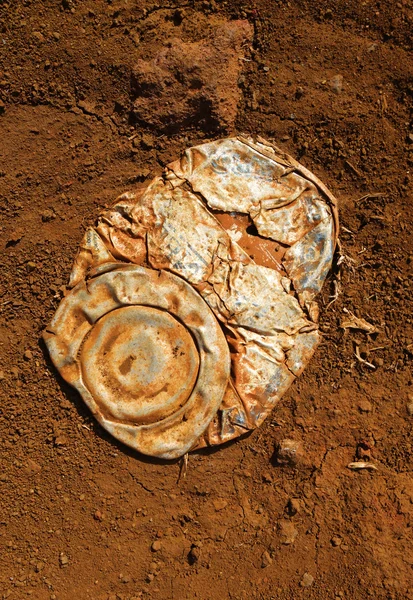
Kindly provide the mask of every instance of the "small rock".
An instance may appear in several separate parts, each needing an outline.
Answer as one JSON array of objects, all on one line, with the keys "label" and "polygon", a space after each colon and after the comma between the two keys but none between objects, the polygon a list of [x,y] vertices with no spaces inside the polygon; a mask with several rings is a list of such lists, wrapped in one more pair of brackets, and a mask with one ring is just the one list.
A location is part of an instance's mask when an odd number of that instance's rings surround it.
[{"label": "small rock", "polygon": [[34,271],[37,267],[37,266],[34,262],[30,261],[26,264],[26,268],[29,273]]},{"label": "small rock", "polygon": [[149,566],[149,573],[155,573],[157,571],[157,567],[158,567],[157,563],[153,562],[151,562]]},{"label": "small rock", "polygon": [[154,577],[155,577],[153,573],[148,573],[146,577],[146,582],[149,583],[153,581]]},{"label": "small rock", "polygon": [[32,360],[33,358],[33,354],[30,350],[26,350],[23,355],[23,358],[28,361]]},{"label": "small rock", "polygon": [[67,444],[68,440],[66,436],[64,435],[58,435],[57,437],[56,435],[54,442],[56,446],[63,446]]},{"label": "small rock", "polygon": [[261,568],[266,568],[271,565],[271,564],[273,561],[268,551],[264,551],[261,558]]},{"label": "small rock", "polygon": [[290,521],[283,520],[280,521],[278,526],[280,535],[280,540],[282,544],[287,545],[293,544],[298,534],[298,531]]},{"label": "small rock", "polygon": [[356,452],[356,457],[361,460],[370,460],[371,456],[371,450],[372,450],[371,446],[369,442],[365,440],[362,440],[364,441],[360,441],[357,445]]},{"label": "small rock", "polygon": [[154,141],[154,137],[148,134],[144,133],[141,138],[140,141],[140,145],[141,145],[143,149],[149,149],[147,150],[154,148],[155,143]]},{"label": "small rock", "polygon": [[102,512],[100,510],[96,510],[94,514],[94,519],[98,521],[102,521],[104,517]]},{"label": "small rock", "polygon": [[371,412],[373,407],[371,402],[367,400],[362,400],[358,403],[358,407],[361,412]]},{"label": "small rock", "polygon": [[80,100],[77,104],[80,109],[85,113],[90,115],[94,115],[96,111],[95,104],[91,102],[89,102],[85,100]]},{"label": "small rock", "polygon": [[61,567],[62,568],[66,567],[69,563],[69,559],[67,555],[62,552],[59,556],[59,563]]},{"label": "small rock", "polygon": [[413,416],[413,401],[412,401],[408,403],[406,407],[408,415],[411,416]]},{"label": "small rock", "polygon": [[289,439],[283,439],[277,446],[275,452],[276,464],[283,466],[295,466],[301,461],[303,454],[302,447],[299,441]]},{"label": "small rock", "polygon": [[40,561],[38,562],[37,562],[34,568],[34,571],[37,573],[42,572],[40,571],[44,568],[45,564],[45,563]]},{"label": "small rock", "polygon": [[331,544],[335,547],[339,547],[342,543],[342,538],[338,536],[333,536],[331,539]]},{"label": "small rock", "polygon": [[300,583],[301,586],[304,587],[308,587],[312,586],[313,582],[314,582],[314,578],[311,574],[307,573],[305,573]]},{"label": "small rock", "polygon": [[45,39],[42,33],[38,31],[34,31],[33,34],[32,34],[35,39],[40,43],[44,42]]},{"label": "small rock", "polygon": [[161,541],[157,540],[155,540],[152,544],[151,549],[153,552],[157,552],[161,550],[162,546]]},{"label": "small rock", "polygon": [[5,111],[5,109],[6,105],[5,105],[4,101],[0,100],[0,114],[4,113]]},{"label": "small rock", "polygon": [[41,471],[41,466],[33,460],[29,458],[26,462],[25,466],[23,467],[23,471],[25,475],[30,477],[31,476],[35,475]]},{"label": "small rock", "polygon": [[53,210],[47,209],[42,213],[42,220],[43,222],[47,222],[51,221],[56,218],[56,215]]},{"label": "small rock", "polygon": [[303,96],[304,92],[304,89],[300,86],[296,88],[295,97],[297,99],[299,99]]},{"label": "small rock", "polygon": [[199,559],[200,555],[200,549],[199,544],[195,543],[191,545],[191,549],[188,555],[188,561],[190,565],[192,565],[196,563]]},{"label": "small rock", "polygon": [[295,498],[290,498],[288,502],[287,507],[288,514],[292,516],[300,512],[301,508],[301,504],[299,499]]},{"label": "small rock", "polygon": [[56,41],[60,40],[61,36],[60,33],[56,32],[53,32],[52,37],[53,35],[53,37]]},{"label": "small rock", "polygon": [[335,93],[339,94],[342,92],[343,84],[343,76],[339,74],[331,78],[330,82],[330,86]]},{"label": "small rock", "polygon": [[407,142],[411,144],[412,142],[413,144],[413,133],[409,133],[407,136]]},{"label": "small rock", "polygon": [[225,500],[226,499],[221,498],[213,500],[213,505],[216,511],[219,511],[224,509],[228,504],[229,503]]}]

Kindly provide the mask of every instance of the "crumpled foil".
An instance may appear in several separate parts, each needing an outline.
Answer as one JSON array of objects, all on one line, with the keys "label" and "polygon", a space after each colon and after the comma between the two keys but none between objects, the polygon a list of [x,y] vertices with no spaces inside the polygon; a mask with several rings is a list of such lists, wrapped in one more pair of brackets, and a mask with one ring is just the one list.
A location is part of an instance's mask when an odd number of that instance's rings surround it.
[{"label": "crumpled foil", "polygon": [[191,450],[224,443],[259,426],[305,367],[319,343],[318,306],[315,300],[331,267],[338,231],[336,200],[325,186],[310,172],[278,148],[260,138],[255,140],[241,136],[208,143],[189,149],[143,189],[122,195],[86,232],[73,266],[68,292],[43,336],[52,359],[63,378],[76,388],[101,425],[122,442],[147,455],[170,459],[179,457]]}]

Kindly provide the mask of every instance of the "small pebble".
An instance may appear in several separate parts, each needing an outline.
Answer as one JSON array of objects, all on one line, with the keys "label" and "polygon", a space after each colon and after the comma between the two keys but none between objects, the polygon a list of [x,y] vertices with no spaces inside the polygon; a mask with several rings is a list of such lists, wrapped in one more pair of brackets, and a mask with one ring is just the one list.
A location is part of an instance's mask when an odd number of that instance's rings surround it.
[{"label": "small pebble", "polygon": [[299,499],[295,498],[290,498],[288,502],[287,507],[288,514],[292,516],[300,512],[301,508],[301,504]]},{"label": "small pebble", "polygon": [[224,509],[228,504],[228,503],[225,499],[219,498],[220,499],[213,500],[213,505],[216,511],[220,511]]},{"label": "small pebble", "polygon": [[358,407],[361,412],[371,412],[373,407],[371,402],[367,400],[362,400],[358,403]]},{"label": "small pebble", "polygon": [[140,140],[141,145],[143,149],[147,149],[148,150],[153,148],[155,144],[155,141],[153,136],[149,134],[143,134]]},{"label": "small pebble", "polygon": [[303,95],[304,94],[304,90],[301,86],[297,87],[295,94],[296,99],[300,99]]},{"label": "small pebble", "polygon": [[342,90],[343,86],[343,76],[339,74],[331,78],[330,82],[330,86],[334,92],[335,91],[338,94],[340,94]]},{"label": "small pebble", "polygon": [[263,473],[262,478],[263,482],[266,483],[272,483],[273,479],[272,474],[267,472],[265,473]]},{"label": "small pebble", "polygon": [[63,446],[67,444],[68,442],[68,440],[66,436],[64,435],[59,435],[57,436],[56,437],[54,441],[56,447],[57,446]]},{"label": "small pebble", "polygon": [[188,555],[188,561],[190,565],[192,565],[199,561],[200,553],[200,549],[198,544],[192,544],[191,550],[190,551]]},{"label": "small pebble", "polygon": [[42,572],[40,571],[44,568],[45,564],[45,563],[40,561],[38,562],[37,562],[34,568],[34,571],[37,573]]},{"label": "small pebble", "polygon": [[331,539],[331,544],[335,547],[339,547],[342,543],[342,538],[341,538],[338,536],[333,536]]},{"label": "small pebble", "polygon": [[41,217],[43,222],[48,222],[56,218],[56,215],[53,210],[47,209],[42,213]]},{"label": "small pebble", "polygon": [[159,540],[155,540],[152,544],[151,549],[153,552],[157,552],[161,550],[162,545],[160,541]]},{"label": "small pebble", "polygon": [[284,521],[280,521],[278,527],[279,527],[280,539],[282,544],[287,545],[293,544],[298,534],[297,530],[294,526],[292,522],[283,520]]},{"label": "small pebble", "polygon": [[60,565],[62,568],[68,565],[69,561],[69,560],[68,556],[63,553],[60,553],[59,557],[59,561]]},{"label": "small pebble", "polygon": [[29,457],[26,462],[25,466],[23,468],[24,475],[31,476],[38,474],[41,470],[41,466],[37,463],[31,459]]},{"label": "small pebble", "polygon": [[292,439],[283,439],[277,446],[275,452],[276,464],[283,466],[295,466],[301,461],[303,454],[301,443],[297,441]]},{"label": "small pebble", "polygon": [[34,31],[32,35],[37,41],[41,43],[44,42],[44,38],[45,39],[42,33],[38,31]]},{"label": "small pebble", "polygon": [[300,583],[301,586],[304,587],[308,587],[312,586],[313,582],[314,582],[314,578],[311,574],[307,573],[305,573]]},{"label": "small pebble", "polygon": [[157,563],[153,562],[151,562],[149,566],[149,573],[153,573],[152,574],[157,570]]},{"label": "small pebble", "polygon": [[273,561],[268,551],[264,551],[261,558],[261,568],[266,568],[271,565],[271,564]]},{"label": "small pebble", "polygon": [[33,354],[30,350],[26,350],[23,355],[23,358],[28,361],[33,359]]},{"label": "small pebble", "polygon": [[96,110],[94,102],[90,102],[86,100],[80,100],[77,104],[77,105],[81,110],[87,114],[92,115],[94,114]]},{"label": "small pebble", "polygon": [[371,449],[368,443],[364,441],[358,443],[356,451],[356,455],[358,459],[363,460],[370,460],[371,456]]}]

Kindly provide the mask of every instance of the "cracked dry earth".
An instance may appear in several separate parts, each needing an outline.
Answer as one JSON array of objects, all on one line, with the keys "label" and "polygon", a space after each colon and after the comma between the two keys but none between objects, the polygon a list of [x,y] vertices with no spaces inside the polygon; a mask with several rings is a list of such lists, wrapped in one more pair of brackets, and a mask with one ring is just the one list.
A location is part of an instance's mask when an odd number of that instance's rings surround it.
[{"label": "cracked dry earth", "polygon": [[[1,272],[0,289],[1,399],[0,598],[48,600],[217,599],[413,599],[413,508],[412,453],[413,391],[411,368],[413,337],[410,283],[413,267],[411,172],[413,141],[411,34],[413,17],[410,2],[292,1],[154,3],[138,0],[25,0],[1,2],[0,115]],[[135,189],[189,146],[226,135],[244,132],[273,140],[326,183],[340,202],[342,257],[320,296],[322,342],[313,360],[260,429],[226,447],[190,454],[185,477],[180,463],[149,461],[115,442],[94,421],[76,393],[57,377],[40,338],[64,291],[76,249],[87,226],[124,191]],[[374,325],[374,333],[339,327],[352,314]],[[377,470],[352,471],[347,464],[361,460],[375,465]],[[295,457],[282,450],[287,438],[299,445]],[[213,65],[224,73],[220,82]]]}]

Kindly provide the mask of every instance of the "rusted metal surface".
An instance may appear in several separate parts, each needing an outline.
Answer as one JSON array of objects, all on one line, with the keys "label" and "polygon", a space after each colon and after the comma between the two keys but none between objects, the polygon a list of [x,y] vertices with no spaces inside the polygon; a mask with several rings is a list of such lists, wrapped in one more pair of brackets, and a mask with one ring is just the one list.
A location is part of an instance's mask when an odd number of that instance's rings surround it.
[{"label": "rusted metal surface", "polygon": [[61,303],[44,337],[53,360],[63,377],[76,388],[100,423],[118,439],[146,454],[167,458],[175,458],[188,451],[200,437],[218,410],[226,388],[230,370],[229,349],[223,333],[212,312],[196,291],[182,279],[165,271],[158,271],[134,265],[106,263],[79,284]]},{"label": "rusted metal surface", "polygon": [[180,160],[169,165],[163,177],[155,178],[143,191],[125,194],[87,231],[76,258],[70,280],[71,292],[62,302],[44,337],[53,360],[63,377],[76,387],[102,425],[120,440],[146,454],[167,458],[179,457],[191,449],[223,443],[259,426],[309,361],[320,340],[317,323],[318,308],[314,298],[322,286],[332,262],[338,227],[335,199],[320,181],[285,153],[261,139],[231,138],[188,149]]}]

